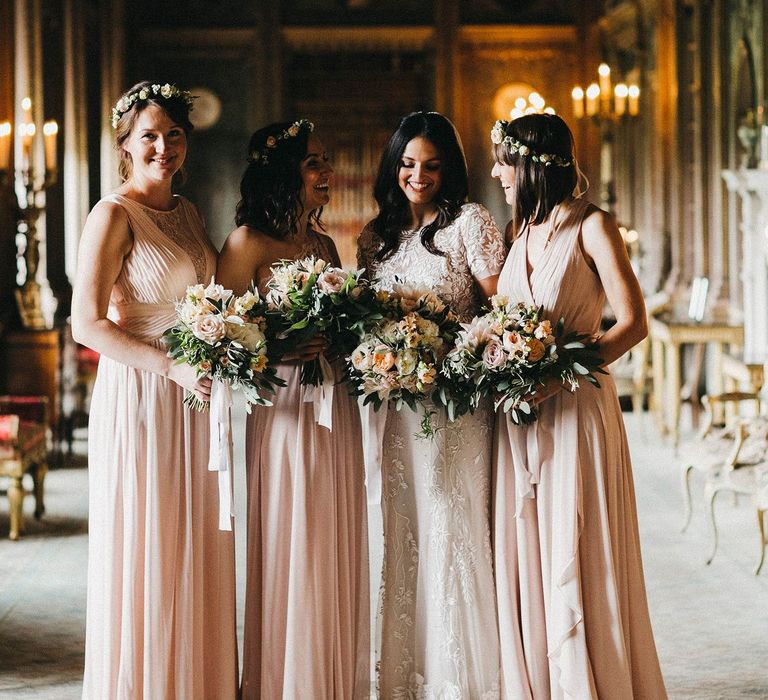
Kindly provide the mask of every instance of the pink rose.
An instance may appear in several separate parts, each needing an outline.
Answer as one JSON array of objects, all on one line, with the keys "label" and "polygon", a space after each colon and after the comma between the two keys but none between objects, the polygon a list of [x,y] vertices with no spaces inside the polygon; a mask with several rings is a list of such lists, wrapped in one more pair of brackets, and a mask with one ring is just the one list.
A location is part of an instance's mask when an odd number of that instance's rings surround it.
[{"label": "pink rose", "polygon": [[502,367],[506,362],[506,355],[503,347],[500,341],[495,338],[491,338],[486,345],[482,354],[483,364],[489,369],[496,369]]},{"label": "pink rose", "polygon": [[192,324],[192,331],[194,336],[208,344],[213,345],[222,340],[225,336],[225,323],[222,317],[218,315],[210,314],[198,319]]},{"label": "pink rose", "polygon": [[334,269],[329,269],[318,276],[317,284],[321,291],[327,294],[339,293],[343,287],[346,277],[341,271]]}]

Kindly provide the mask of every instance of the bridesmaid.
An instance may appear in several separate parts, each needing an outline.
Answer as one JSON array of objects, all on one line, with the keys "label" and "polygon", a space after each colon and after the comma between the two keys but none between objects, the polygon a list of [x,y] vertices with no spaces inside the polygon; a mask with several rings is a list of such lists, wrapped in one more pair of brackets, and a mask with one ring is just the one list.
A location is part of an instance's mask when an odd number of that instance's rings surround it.
[{"label": "bridesmaid", "polygon": [[[248,492],[247,567],[242,698],[268,700],[306,698],[321,700],[368,698],[370,693],[369,604],[366,507],[360,422],[356,403],[341,386],[333,392],[332,432],[316,423],[312,404],[305,402],[306,387],[300,384],[302,361],[315,358],[326,349],[320,338],[296,349],[294,356],[281,364],[278,372],[288,385],[277,392],[272,408],[256,407],[247,419],[246,446]],[[253,279],[264,294],[272,265],[280,261],[314,255],[339,266],[339,258],[332,239],[322,233],[321,210],[329,202],[332,167],[310,121],[272,124],[254,133],[249,144],[249,164],[241,181],[241,196],[236,215],[237,228],[229,235],[219,259],[218,280],[238,293],[243,293]]]},{"label": "bridesmaid", "polygon": [[[433,440],[418,437],[424,410],[388,410],[382,456],[384,553],[379,641],[379,689],[381,698],[424,697],[490,699],[498,696],[499,656],[490,536],[490,476],[492,415],[487,405],[447,426],[444,412],[438,411],[431,418],[438,430]],[[420,112],[406,116],[386,145],[373,192],[379,205],[378,217],[366,226],[359,239],[358,264],[368,270],[377,287],[390,290],[400,282],[434,291],[467,323],[495,291],[505,252],[503,238],[489,213],[481,205],[466,202],[468,186],[465,158],[454,125],[441,114]]]},{"label": "bridesmaid", "polygon": [[[613,378],[605,374],[598,389],[585,381],[574,394],[554,382],[533,395],[541,417],[529,426],[517,427],[502,413],[497,416],[494,463],[494,537],[504,697],[510,699],[609,698],[661,700],[666,697],[647,609],[630,456]],[[513,213],[511,225],[514,240],[499,280],[499,291],[514,300],[543,306],[545,315],[554,320],[564,318],[566,329],[597,335],[606,298],[618,322],[595,342],[606,367],[647,335],[643,298],[613,216],[572,195],[578,178],[571,131],[560,117],[544,114],[497,122],[491,133],[495,160],[492,175],[499,179]]]},{"label": "bridesmaid", "polygon": [[186,157],[191,95],[173,86],[141,82],[123,95],[112,112],[123,184],[94,207],[82,234],[72,308],[72,330],[75,340],[96,350],[101,356],[93,395],[89,433],[89,549],[84,698],[91,700],[217,699],[237,697],[234,552],[232,533],[217,530],[217,477],[208,471],[208,417],[185,408],[182,401],[185,389],[204,401],[210,397],[210,381],[185,364],[178,365],[168,358],[159,338],[175,321],[174,299],[182,297],[187,286],[211,279],[217,260],[197,209],[185,198],[172,195],[172,181]]}]

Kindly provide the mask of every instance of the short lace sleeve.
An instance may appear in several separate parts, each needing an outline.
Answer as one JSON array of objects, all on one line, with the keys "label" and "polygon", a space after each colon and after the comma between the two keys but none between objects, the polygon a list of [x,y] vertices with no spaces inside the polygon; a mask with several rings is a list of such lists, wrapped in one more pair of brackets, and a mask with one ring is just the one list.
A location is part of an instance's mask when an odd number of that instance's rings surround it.
[{"label": "short lace sleeve", "polygon": [[462,227],[462,235],[469,268],[474,278],[479,280],[499,274],[503,266],[507,251],[503,235],[499,230],[493,218],[486,208],[479,204],[468,204],[464,213],[465,221]]},{"label": "short lace sleeve", "polygon": [[358,239],[357,256],[357,264],[358,268],[365,268],[367,272],[366,276],[370,278],[375,256],[381,246],[381,242],[378,238],[373,229],[372,222],[369,222],[362,231]]}]

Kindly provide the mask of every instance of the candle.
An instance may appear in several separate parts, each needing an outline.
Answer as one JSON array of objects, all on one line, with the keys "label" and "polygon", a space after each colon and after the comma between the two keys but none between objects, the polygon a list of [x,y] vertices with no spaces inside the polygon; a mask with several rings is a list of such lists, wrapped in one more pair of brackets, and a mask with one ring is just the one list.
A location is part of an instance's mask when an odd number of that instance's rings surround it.
[{"label": "candle", "polygon": [[627,85],[623,83],[618,83],[614,89],[614,103],[615,113],[619,116],[624,115],[626,111],[628,91]]},{"label": "candle", "polygon": [[597,83],[593,83],[586,89],[586,114],[589,116],[593,116],[597,113],[598,105],[598,99],[600,95],[600,89]]},{"label": "candle", "polygon": [[639,98],[640,90],[637,85],[630,85],[628,88],[628,111],[631,116],[637,116],[639,113]]},{"label": "candle", "polygon": [[610,112],[610,102],[612,93],[611,80],[611,72],[610,68],[606,63],[602,63],[598,68],[600,94],[601,102],[601,108],[604,113]]},{"label": "candle", "polygon": [[9,169],[12,140],[12,129],[10,121],[5,121],[0,123],[0,171],[5,171]]},{"label": "candle", "polygon": [[601,63],[598,68],[600,90],[602,94],[610,96],[611,92],[611,71],[609,66],[605,63]]},{"label": "candle", "polygon": [[573,113],[575,118],[580,119],[584,117],[584,90],[579,86],[577,86],[572,89]]},{"label": "candle", "polygon": [[26,97],[21,100],[22,114],[22,120],[24,124],[28,124],[32,123],[32,105],[31,98]]},{"label": "candle", "polygon": [[32,145],[36,131],[35,123],[22,123],[19,128],[22,141],[22,170],[29,170],[31,167],[31,159]]},{"label": "candle", "polygon": [[52,120],[45,122],[43,127],[45,159],[45,166],[46,172],[55,172],[57,165],[57,157],[56,142],[58,130],[58,126],[56,122]]}]

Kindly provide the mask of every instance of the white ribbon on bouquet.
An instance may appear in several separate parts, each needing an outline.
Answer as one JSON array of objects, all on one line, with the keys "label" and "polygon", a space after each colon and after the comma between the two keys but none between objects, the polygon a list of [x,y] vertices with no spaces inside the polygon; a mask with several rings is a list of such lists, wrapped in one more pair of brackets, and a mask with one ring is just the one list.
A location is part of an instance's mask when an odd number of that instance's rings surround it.
[{"label": "white ribbon on bouquet", "polygon": [[233,449],[231,423],[232,392],[229,384],[215,378],[212,383],[210,406],[210,441],[208,470],[218,472],[219,510],[219,530],[226,531],[232,531],[232,518],[234,514],[234,506],[232,482],[233,456]]},{"label": "white ribbon on bouquet", "polygon": [[318,357],[322,380],[320,385],[309,385],[305,386],[304,397],[304,403],[314,403],[314,414],[316,423],[332,431],[332,419],[333,397],[335,382],[335,374],[333,368],[322,352]]},{"label": "white ribbon on bouquet", "polygon": [[382,474],[381,469],[384,435],[388,410],[388,403],[384,402],[377,412],[371,404],[363,405],[364,397],[360,396],[358,403],[361,420],[364,460],[366,477],[365,481],[369,505],[380,505],[382,495]]}]

